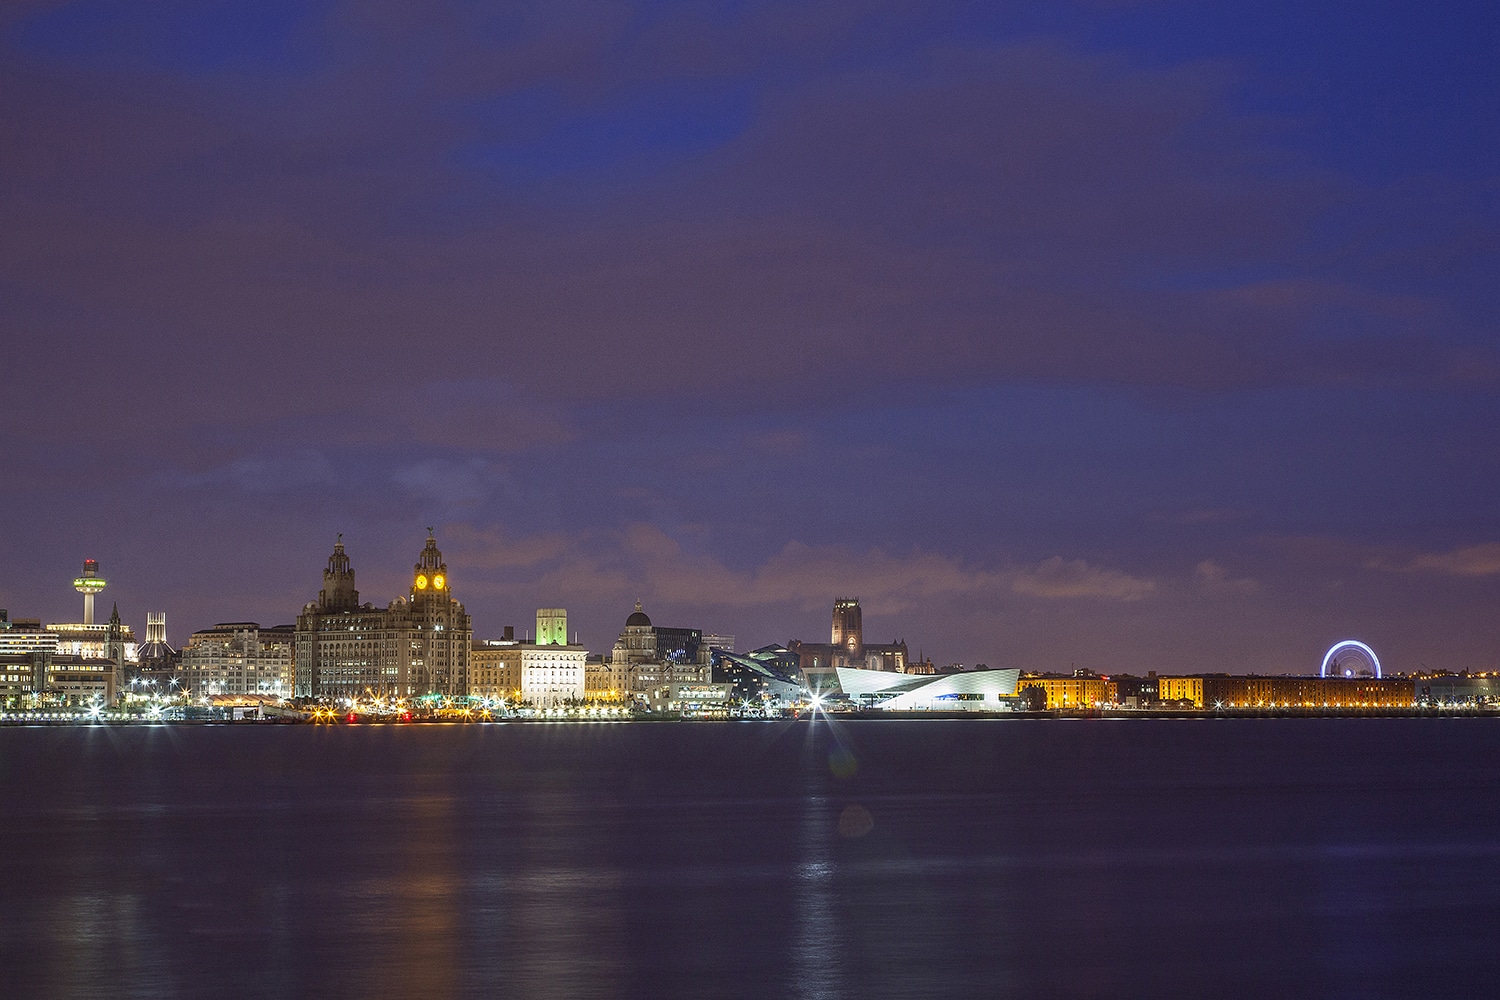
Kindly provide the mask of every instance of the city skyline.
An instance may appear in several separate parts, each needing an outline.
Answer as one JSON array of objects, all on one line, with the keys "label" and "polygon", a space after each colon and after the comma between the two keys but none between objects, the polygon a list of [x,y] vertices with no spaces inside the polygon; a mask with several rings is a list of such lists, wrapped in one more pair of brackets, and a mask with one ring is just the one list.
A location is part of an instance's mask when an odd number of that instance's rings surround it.
[{"label": "city skyline", "polygon": [[[847,653],[848,662],[864,665],[866,648],[888,657],[899,649],[900,655],[891,664],[878,660],[875,669],[904,671],[908,653],[904,639],[896,646],[864,643],[860,598],[833,598],[831,645],[814,638],[805,643],[799,636],[751,640],[751,646],[791,643],[794,649],[807,648],[809,658],[815,647],[834,654],[838,663],[845,663],[840,651]],[[534,637],[530,627],[509,622],[490,633],[470,631],[474,648],[495,640],[553,643],[578,642],[580,633],[567,629],[568,613],[566,608],[538,606],[535,610],[536,630]],[[1376,677],[1383,671],[1377,653],[1360,639],[1345,638],[1334,641],[1319,659],[1318,670],[1296,669],[1288,671],[1268,671],[1238,662],[1221,664],[1249,674],[1275,674],[1328,675],[1330,658],[1341,650],[1354,651]],[[324,578],[325,589],[300,609],[302,614],[320,607],[326,600],[349,610],[358,610],[349,600],[359,600],[360,594],[352,589],[341,599],[327,588],[336,563],[342,563],[342,573],[348,577],[344,587],[353,586],[352,561],[346,554],[342,534],[338,533]],[[427,577],[423,572],[425,561],[438,559],[433,529],[429,528],[427,539],[416,570],[415,582],[409,580],[405,593],[391,596],[392,606],[405,604],[409,596],[420,597],[419,589],[426,585]],[[166,612],[146,612],[148,641],[164,642],[169,639],[164,618]],[[1483,666],[1463,665],[1433,665],[1424,663],[1415,668],[1398,668],[1398,674],[1451,670],[1486,670]],[[1067,672],[1129,672],[1130,668],[1100,664],[1081,664],[1071,660]],[[242,619],[193,625],[187,633],[209,632],[221,627],[248,624]],[[936,661],[939,666],[970,668],[976,665],[992,666],[982,661],[969,662],[940,660]],[[98,586],[78,591],[85,595],[85,620],[92,595],[104,589],[102,577]],[[609,641],[594,646],[584,641],[578,648],[586,648],[608,658]],[[447,594],[453,591],[452,579],[439,574],[437,587]],[[84,575],[98,574],[98,560],[89,559],[84,562]],[[361,606],[380,615],[379,603],[366,596]],[[1031,665],[1018,668],[1027,671],[1056,672],[1057,667]],[[644,606],[638,599],[626,625],[640,617]],[[920,648],[911,662],[924,661],[931,664],[933,658]],[[1193,673],[1214,672],[1219,667],[1200,665]],[[247,622],[265,628],[273,627],[269,618],[265,623]],[[292,624],[283,623],[273,626],[279,629],[292,629]],[[1149,673],[1173,671],[1154,668]],[[440,572],[446,574],[448,569],[444,562]],[[6,609],[14,619],[18,613]],[[63,622],[72,620],[65,617],[55,621]],[[460,601],[457,607],[462,614],[463,608]],[[113,612],[118,615],[117,600]],[[18,617],[36,617],[27,613]]]},{"label": "city skyline", "polygon": [[242,619],[286,624],[311,597],[331,539],[343,531],[371,601],[401,595],[413,537],[435,525],[478,636],[564,605],[586,646],[604,650],[637,598],[655,613],[758,641],[822,640],[830,599],[859,594],[871,642],[905,641],[941,663],[1188,673],[1225,660],[1270,673],[1311,671],[1333,641],[1369,641],[1391,671],[1500,668],[1500,295],[1496,283],[1500,16],[1491,5],[1112,4],[622,4],[589,15],[547,6],[502,17],[456,2],[412,12],[350,3],[115,6],[90,2],[10,4],[0,15],[0,319],[8,348],[7,471],[0,484],[0,608],[56,622],[76,619],[78,565],[94,557],[129,622],[164,609],[173,631]]}]

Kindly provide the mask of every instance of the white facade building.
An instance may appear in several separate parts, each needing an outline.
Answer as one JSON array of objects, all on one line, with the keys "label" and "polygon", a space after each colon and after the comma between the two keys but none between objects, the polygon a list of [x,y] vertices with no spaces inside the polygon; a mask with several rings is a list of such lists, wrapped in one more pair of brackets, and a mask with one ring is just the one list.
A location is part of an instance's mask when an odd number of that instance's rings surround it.
[{"label": "white facade building", "polygon": [[521,696],[523,701],[539,708],[554,706],[569,701],[583,701],[586,693],[585,668],[588,652],[582,645],[572,645],[521,643]]},{"label": "white facade building", "polygon": [[842,667],[836,669],[840,689],[858,705],[894,711],[1014,711],[1020,676],[1018,669],[987,670],[931,675],[916,675]]}]

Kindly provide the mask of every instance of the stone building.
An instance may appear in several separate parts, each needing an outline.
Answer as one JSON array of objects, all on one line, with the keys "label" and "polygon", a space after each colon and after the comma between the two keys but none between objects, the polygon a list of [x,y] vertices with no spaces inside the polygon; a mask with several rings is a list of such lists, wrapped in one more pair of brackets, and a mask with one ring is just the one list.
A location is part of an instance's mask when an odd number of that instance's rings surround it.
[{"label": "stone building", "polygon": [[263,628],[256,622],[219,623],[211,628],[195,632],[180,653],[176,675],[183,686],[195,695],[268,695],[283,698],[291,696],[294,684],[294,659],[295,631],[292,624]]},{"label": "stone building", "polygon": [[413,569],[408,593],[381,609],[368,602],[360,604],[353,568],[339,536],[324,572],[324,585],[317,600],[306,605],[295,626],[295,691],[297,696],[332,699],[369,697],[468,696],[472,641],[471,619],[460,602],[452,597],[447,568],[431,531]]}]

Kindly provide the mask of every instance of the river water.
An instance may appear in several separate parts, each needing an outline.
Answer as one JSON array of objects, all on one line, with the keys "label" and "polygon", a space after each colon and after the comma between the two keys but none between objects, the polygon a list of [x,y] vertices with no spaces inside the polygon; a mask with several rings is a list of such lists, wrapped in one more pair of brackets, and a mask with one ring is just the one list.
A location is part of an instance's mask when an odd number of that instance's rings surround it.
[{"label": "river water", "polygon": [[1098,997],[1443,997],[1500,995],[1500,719],[1373,719],[888,721],[335,727],[253,725],[0,729],[0,995],[20,997]]}]

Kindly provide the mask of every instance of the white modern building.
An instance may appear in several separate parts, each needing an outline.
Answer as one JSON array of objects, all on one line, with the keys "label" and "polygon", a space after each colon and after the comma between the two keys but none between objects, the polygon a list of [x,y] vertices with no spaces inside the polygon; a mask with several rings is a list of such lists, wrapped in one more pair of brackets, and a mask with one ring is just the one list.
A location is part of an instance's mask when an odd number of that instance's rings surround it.
[{"label": "white modern building", "polygon": [[1015,710],[1020,674],[1019,669],[983,670],[931,675],[917,675],[843,667],[836,667],[840,687],[853,703],[859,706],[891,711],[962,711],[999,712]]}]

